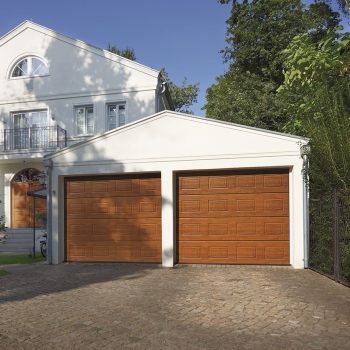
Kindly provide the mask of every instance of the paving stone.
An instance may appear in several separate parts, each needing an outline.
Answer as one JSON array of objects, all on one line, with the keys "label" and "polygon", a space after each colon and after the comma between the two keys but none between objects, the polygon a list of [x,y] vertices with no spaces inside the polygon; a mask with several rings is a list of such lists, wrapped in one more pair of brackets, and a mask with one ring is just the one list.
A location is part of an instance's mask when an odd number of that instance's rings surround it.
[{"label": "paving stone", "polygon": [[4,267],[12,273],[0,279],[0,349],[155,349],[262,349],[350,349],[350,289],[334,282],[309,270],[295,270],[283,267],[184,265],[171,269],[164,269],[150,265],[100,264],[64,264],[53,266],[41,264]]}]

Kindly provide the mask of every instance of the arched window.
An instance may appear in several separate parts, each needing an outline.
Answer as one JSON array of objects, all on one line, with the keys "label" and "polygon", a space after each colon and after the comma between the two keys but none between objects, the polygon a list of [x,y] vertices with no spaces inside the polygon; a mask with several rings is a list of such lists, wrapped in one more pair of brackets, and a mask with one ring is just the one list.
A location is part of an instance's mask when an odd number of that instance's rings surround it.
[{"label": "arched window", "polygon": [[24,58],[23,58],[15,64],[11,71],[11,73],[10,78],[27,77],[31,77],[47,75],[48,73],[48,67],[46,63],[41,59],[35,56],[28,56]]}]

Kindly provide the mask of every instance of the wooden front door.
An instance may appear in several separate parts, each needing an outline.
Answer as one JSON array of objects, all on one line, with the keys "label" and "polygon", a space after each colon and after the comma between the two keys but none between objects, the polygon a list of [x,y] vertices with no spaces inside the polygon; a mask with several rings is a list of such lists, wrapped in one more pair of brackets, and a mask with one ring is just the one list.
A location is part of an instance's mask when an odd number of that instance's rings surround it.
[{"label": "wooden front door", "polygon": [[289,264],[290,247],[289,240],[289,197],[288,170],[260,171],[201,173],[195,173],[179,175],[177,179],[178,197],[177,221],[178,229],[178,261],[185,263],[220,263],[243,264]]},{"label": "wooden front door", "polygon": [[104,177],[98,176],[91,178],[71,178],[66,180],[65,185],[66,219],[66,261],[134,262],[161,262],[161,188],[159,175],[129,175],[127,176],[112,176]]},{"label": "wooden front door", "polygon": [[[11,224],[12,228],[28,228],[33,227],[33,197],[27,195],[28,192],[33,191],[39,189],[44,186],[37,181],[19,182],[14,181],[11,183],[12,215],[12,222]],[[46,212],[46,200],[44,199],[36,198],[36,212]],[[43,223],[36,219],[36,226],[41,227]]]}]

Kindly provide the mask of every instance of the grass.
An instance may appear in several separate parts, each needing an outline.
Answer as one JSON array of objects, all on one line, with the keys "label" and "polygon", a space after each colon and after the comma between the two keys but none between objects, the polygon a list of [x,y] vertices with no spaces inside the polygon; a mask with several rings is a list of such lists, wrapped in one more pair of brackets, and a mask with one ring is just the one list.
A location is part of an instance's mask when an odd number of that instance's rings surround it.
[{"label": "grass", "polygon": [[0,270],[0,277],[5,276],[9,274],[9,272],[4,270]]},{"label": "grass", "polygon": [[35,258],[31,255],[27,254],[20,254],[18,255],[0,255],[0,265],[17,264],[29,264],[42,261],[45,259],[39,254],[36,254]]}]

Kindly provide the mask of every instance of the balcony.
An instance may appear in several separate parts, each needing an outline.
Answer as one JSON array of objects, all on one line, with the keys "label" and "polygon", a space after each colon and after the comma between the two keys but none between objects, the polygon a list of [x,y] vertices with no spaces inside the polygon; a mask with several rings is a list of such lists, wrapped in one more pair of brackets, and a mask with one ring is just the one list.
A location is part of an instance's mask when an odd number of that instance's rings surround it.
[{"label": "balcony", "polygon": [[46,127],[37,127],[23,128],[5,129],[0,131],[0,152],[19,151],[41,152],[46,151],[53,151],[56,149],[62,148],[67,146],[67,131],[58,126],[48,126]]}]

